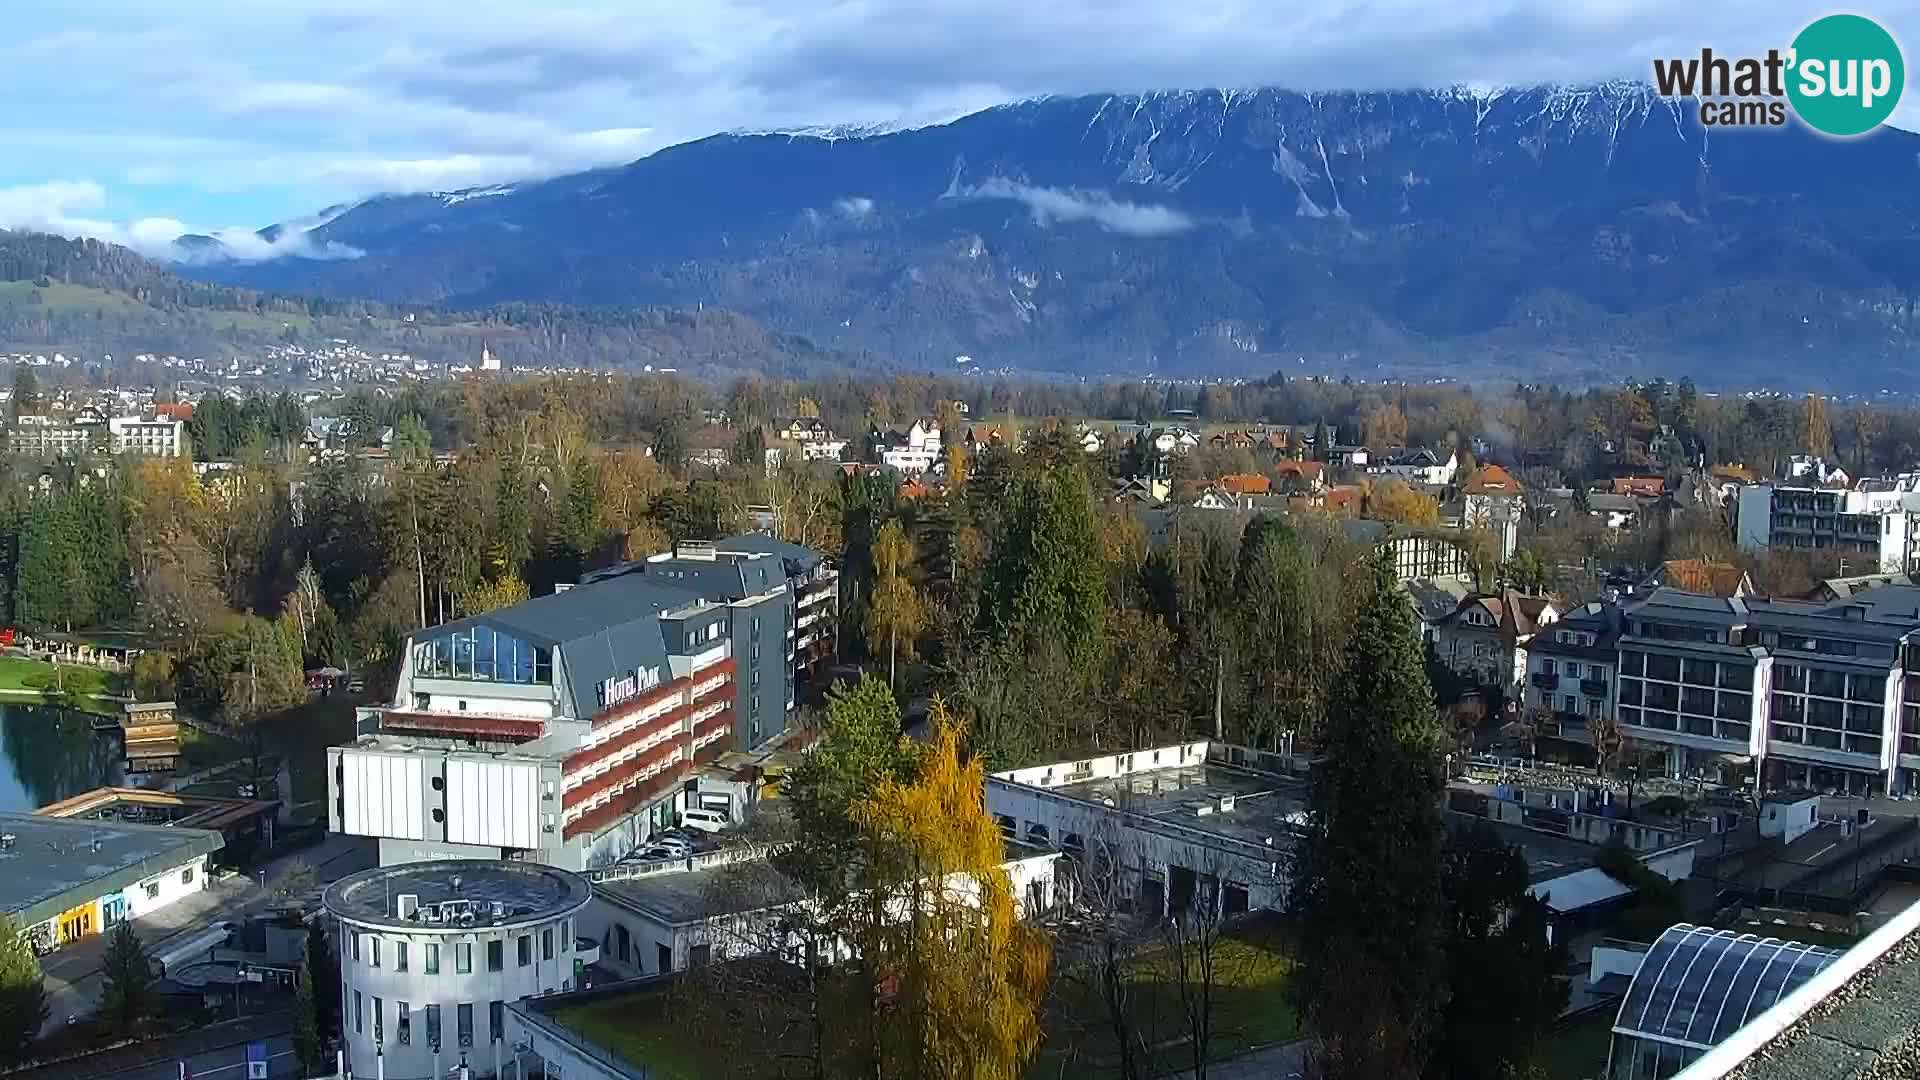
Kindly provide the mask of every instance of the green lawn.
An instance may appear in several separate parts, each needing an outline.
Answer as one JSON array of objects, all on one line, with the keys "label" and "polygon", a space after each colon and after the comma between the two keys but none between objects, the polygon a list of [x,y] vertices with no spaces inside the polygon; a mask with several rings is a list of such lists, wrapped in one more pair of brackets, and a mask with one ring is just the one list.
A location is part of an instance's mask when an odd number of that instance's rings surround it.
[{"label": "green lawn", "polygon": [[623,995],[555,1011],[553,1019],[637,1066],[644,1066],[656,1080],[702,1080],[701,1060],[712,1060],[712,1054],[702,1054],[683,1026],[676,1026],[668,1015],[668,994],[659,991]]},{"label": "green lawn", "polygon": [[57,669],[53,663],[21,657],[0,657],[0,691],[5,691],[0,700],[34,700],[25,691],[38,692],[47,704],[66,704],[58,699],[63,691],[76,708],[118,717],[122,711],[119,703],[101,699],[99,695],[125,693],[127,682],[125,675],[87,666],[62,665]]},{"label": "green lawn", "polygon": [[152,310],[126,294],[54,281],[45,287],[36,287],[31,280],[0,282],[0,301],[26,304],[34,293],[38,292],[41,305],[50,312],[92,311],[115,315],[149,314]]},{"label": "green lawn", "polygon": [[[1293,963],[1279,932],[1271,923],[1257,922],[1223,937],[1216,947],[1209,1061],[1224,1060],[1258,1047],[1287,1042],[1298,1037],[1298,1019],[1285,997]],[[1118,1059],[1118,1047],[1105,1022],[1105,1006],[1087,990],[1085,980],[1064,974],[1048,1020],[1047,1039],[1028,1076],[1036,1078],[1112,1076]],[[1134,988],[1133,1016],[1141,1040],[1154,1048],[1155,1073],[1184,1069],[1191,1057],[1184,1038],[1188,1029],[1171,952],[1153,945],[1131,962],[1126,978]]]},{"label": "green lawn", "polygon": [[1610,1007],[1581,1016],[1571,1023],[1547,1034],[1542,1047],[1547,1080],[1594,1080],[1602,1075],[1606,1065],[1615,1011]]}]

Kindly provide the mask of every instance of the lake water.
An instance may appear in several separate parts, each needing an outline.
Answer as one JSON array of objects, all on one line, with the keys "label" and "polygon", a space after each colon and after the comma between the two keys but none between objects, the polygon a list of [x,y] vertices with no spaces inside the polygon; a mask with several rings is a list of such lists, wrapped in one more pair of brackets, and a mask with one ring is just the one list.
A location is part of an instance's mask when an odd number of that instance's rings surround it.
[{"label": "lake water", "polygon": [[90,714],[73,710],[21,704],[0,704],[0,751],[7,761],[0,769],[0,811],[29,811],[101,786],[120,784],[123,774],[123,751],[119,738],[111,732],[94,732]]}]

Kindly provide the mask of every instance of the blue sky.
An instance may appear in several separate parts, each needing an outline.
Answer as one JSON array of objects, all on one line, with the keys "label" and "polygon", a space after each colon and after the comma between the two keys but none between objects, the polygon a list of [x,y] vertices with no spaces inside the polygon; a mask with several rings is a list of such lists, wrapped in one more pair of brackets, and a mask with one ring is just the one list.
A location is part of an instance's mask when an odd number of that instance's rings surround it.
[{"label": "blue sky", "polygon": [[[1647,75],[1651,58],[1712,47],[1731,54],[1784,45],[1803,24],[1833,8],[1791,0],[1739,0],[1683,7],[1668,0],[1295,0],[1054,0],[603,0],[243,0],[6,0],[0,73],[0,225],[98,236],[157,252],[180,231],[240,232],[383,191],[443,190],[544,176],[630,160],[675,142],[736,128],[931,120],[1033,95],[1179,87],[1278,85],[1306,89],[1574,82]],[[1893,30],[1920,26],[1920,0],[1891,0],[1860,10]],[[1919,91],[1901,111],[1903,127],[1920,117]]]}]

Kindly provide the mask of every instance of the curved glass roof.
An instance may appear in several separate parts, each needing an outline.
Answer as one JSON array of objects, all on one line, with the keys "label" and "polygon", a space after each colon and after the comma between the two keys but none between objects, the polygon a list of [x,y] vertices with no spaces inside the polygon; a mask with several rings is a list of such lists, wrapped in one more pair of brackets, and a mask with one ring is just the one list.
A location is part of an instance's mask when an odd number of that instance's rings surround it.
[{"label": "curved glass roof", "polygon": [[1840,955],[1839,951],[1793,942],[1679,923],[1663,933],[1643,959],[1624,998],[1612,1030],[1618,1034],[1702,1048],[1715,1045],[1806,982]]}]

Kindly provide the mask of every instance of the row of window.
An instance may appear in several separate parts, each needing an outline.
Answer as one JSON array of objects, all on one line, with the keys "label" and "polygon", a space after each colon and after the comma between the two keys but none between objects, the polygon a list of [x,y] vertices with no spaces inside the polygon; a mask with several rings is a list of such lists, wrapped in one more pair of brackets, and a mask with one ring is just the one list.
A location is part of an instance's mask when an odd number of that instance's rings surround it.
[{"label": "row of window", "polygon": [[1715,738],[1744,745],[1749,743],[1751,736],[1751,723],[1744,721],[1732,721],[1705,716],[1681,715],[1672,712],[1624,706],[1619,709],[1618,720],[1623,725]]},{"label": "row of window", "polygon": [[[351,934],[351,960],[359,963],[364,956],[369,968],[381,969],[386,958],[384,947],[386,940],[377,935]],[[485,942],[486,971],[501,972],[505,965],[505,940],[496,939]],[[439,943],[422,943],[422,960],[423,973],[432,975],[441,973],[442,947]],[[473,943],[458,942],[453,945],[455,974],[470,974],[473,970]],[[411,941],[393,940],[392,960],[394,972],[408,972],[411,964]],[[524,967],[533,964],[533,935],[521,934],[515,940],[517,966]],[[540,931],[540,954],[542,960],[552,961],[556,956],[555,928],[549,927]],[[559,951],[572,951],[571,920],[567,920],[559,936]],[[366,940],[366,949],[362,948],[362,938]]]},{"label": "row of window", "polygon": [[1564,673],[1559,662],[1547,657],[1541,661],[1540,673],[1547,675],[1564,674],[1567,678],[1576,680],[1587,679],[1604,682],[1607,678],[1607,667],[1596,663],[1583,664],[1578,661],[1564,661]]},{"label": "row of window", "polygon": [[[384,1043],[386,1036],[385,1022],[387,1014],[384,998],[371,996],[371,1010],[367,1009],[368,999],[358,990],[354,990],[352,999],[354,1032],[358,1036],[367,1032],[369,1010],[373,1037],[377,1043]],[[474,1040],[474,1004],[463,1002],[455,1004],[457,1047],[472,1047]],[[394,1033],[396,1045],[412,1045],[412,1007],[410,1002],[396,999],[394,1013]],[[431,1002],[423,1007],[426,1043],[436,1048],[446,1045],[442,1040],[441,1005]],[[488,1003],[489,1039],[497,1042],[504,1038],[504,1001],[496,1000]],[[563,991],[572,989],[571,978],[563,983]]]}]

